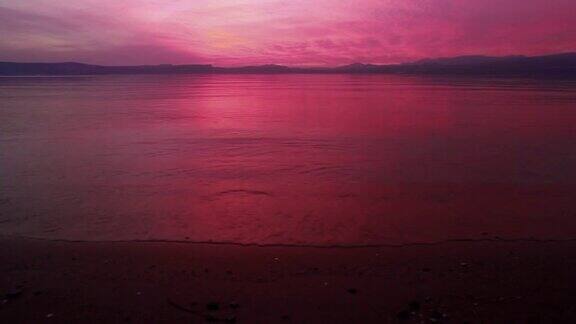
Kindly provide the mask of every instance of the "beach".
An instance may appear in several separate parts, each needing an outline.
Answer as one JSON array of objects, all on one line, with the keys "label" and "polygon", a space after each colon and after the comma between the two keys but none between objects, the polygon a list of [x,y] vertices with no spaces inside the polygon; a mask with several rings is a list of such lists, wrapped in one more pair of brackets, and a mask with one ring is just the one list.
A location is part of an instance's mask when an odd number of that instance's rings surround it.
[{"label": "beach", "polygon": [[5,323],[133,322],[138,323],[180,322],[263,323],[281,322],[314,323],[508,323],[573,322],[576,318],[572,298],[576,289],[576,241],[505,241],[496,239],[350,248],[338,247],[245,246],[230,244],[201,244],[177,242],[100,242],[54,241],[8,237],[2,237],[0,247],[0,288],[3,298],[0,308],[0,320]]}]

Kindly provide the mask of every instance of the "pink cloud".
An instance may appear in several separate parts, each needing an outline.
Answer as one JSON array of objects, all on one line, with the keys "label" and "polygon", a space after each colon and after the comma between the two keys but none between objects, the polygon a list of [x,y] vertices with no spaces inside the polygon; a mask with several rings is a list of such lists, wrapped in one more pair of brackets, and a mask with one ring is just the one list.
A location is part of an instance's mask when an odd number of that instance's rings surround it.
[{"label": "pink cloud", "polygon": [[576,2],[569,0],[459,0],[291,0],[179,0],[169,1],[147,0],[62,0],[57,2],[46,0],[27,1],[13,0],[0,0],[0,60],[23,61],[81,61],[106,64],[199,63],[228,65],[272,63],[289,64],[346,64],[357,61],[376,63],[390,63],[427,57],[478,54],[496,55],[519,54],[533,55],[576,50]]}]

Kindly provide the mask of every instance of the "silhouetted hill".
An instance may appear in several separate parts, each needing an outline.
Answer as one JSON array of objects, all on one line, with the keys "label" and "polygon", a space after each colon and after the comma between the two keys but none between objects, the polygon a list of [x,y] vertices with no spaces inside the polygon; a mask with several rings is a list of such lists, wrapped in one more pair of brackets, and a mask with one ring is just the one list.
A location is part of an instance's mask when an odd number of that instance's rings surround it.
[{"label": "silhouetted hill", "polygon": [[353,64],[342,66],[336,67],[332,69],[336,71],[347,72],[371,72],[376,71],[382,68],[382,66],[372,64],[354,63]]},{"label": "silhouetted hill", "polygon": [[0,62],[0,75],[87,75],[110,74],[166,74],[189,73],[202,73],[211,72],[214,68],[210,65],[159,65],[127,66],[107,66],[91,65],[71,62],[63,63],[20,63]]},{"label": "silhouetted hill", "polygon": [[467,56],[463,56],[443,58],[430,58],[421,60],[413,63],[414,64],[421,64],[452,65],[471,65],[484,64],[525,58],[525,56],[510,56],[498,57],[488,56],[472,55]]},{"label": "silhouetted hill", "polygon": [[292,72],[290,68],[286,66],[271,64],[267,64],[269,65],[251,66],[240,67],[228,68],[217,68],[218,72],[229,73],[287,73]]},{"label": "silhouetted hill", "polygon": [[95,66],[85,64],[68,62],[64,63],[20,63],[0,62],[0,75],[40,75],[63,74],[94,74],[97,70]]},{"label": "silhouetted hill", "polygon": [[429,59],[403,65],[402,70],[408,73],[443,74],[468,74],[491,75],[540,75],[563,76],[576,76],[576,53],[565,53],[552,55],[531,57],[523,56],[490,57],[486,56],[464,56],[451,58]]},{"label": "silhouetted hill", "polygon": [[76,75],[109,74],[176,74],[211,73],[260,74],[299,73],[344,73],[357,74],[376,73],[405,74],[437,74],[460,75],[505,76],[540,76],[563,77],[576,77],[576,53],[566,53],[551,55],[530,57],[526,56],[506,56],[502,57],[480,56],[463,56],[448,58],[427,59],[405,64],[380,65],[356,63],[348,65],[330,68],[296,68],[279,65],[266,65],[224,68],[210,65],[154,65],[132,66],[103,66],[69,62],[65,63],[22,63],[0,62],[0,75],[8,76],[35,75]]}]

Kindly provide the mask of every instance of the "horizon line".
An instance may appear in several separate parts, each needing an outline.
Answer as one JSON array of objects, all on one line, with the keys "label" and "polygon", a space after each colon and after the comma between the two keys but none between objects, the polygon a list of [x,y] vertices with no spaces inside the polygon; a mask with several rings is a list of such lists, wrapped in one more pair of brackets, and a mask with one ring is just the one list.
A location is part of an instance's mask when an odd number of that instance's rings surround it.
[{"label": "horizon line", "polygon": [[308,68],[314,68],[325,69],[351,66],[356,65],[389,66],[422,63],[429,60],[455,59],[460,58],[530,58],[545,57],[567,55],[576,55],[576,49],[575,51],[559,52],[539,55],[514,54],[502,55],[468,54],[464,55],[448,56],[428,57],[416,60],[394,63],[370,63],[359,61],[351,63],[339,65],[294,65],[278,63],[269,63],[238,65],[217,65],[213,63],[157,63],[130,65],[122,64],[105,64],[87,63],[80,61],[7,61],[2,60],[0,63],[23,64],[76,64],[106,67],[129,67],[152,66],[202,66],[218,68],[231,68],[275,66],[276,67],[299,68],[305,69]]}]

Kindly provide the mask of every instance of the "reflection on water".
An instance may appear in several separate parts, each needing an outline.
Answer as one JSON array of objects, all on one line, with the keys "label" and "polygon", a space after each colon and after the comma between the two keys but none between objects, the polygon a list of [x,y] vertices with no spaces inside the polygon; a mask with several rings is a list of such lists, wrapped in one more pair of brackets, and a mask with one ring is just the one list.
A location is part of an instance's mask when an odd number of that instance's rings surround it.
[{"label": "reflection on water", "polygon": [[97,240],[153,239],[278,244],[390,244],[465,238],[561,238],[576,237],[576,133],[576,84],[564,81],[497,80],[345,75],[195,75],[187,76],[119,76],[36,78],[0,78],[0,233],[41,237]]}]

